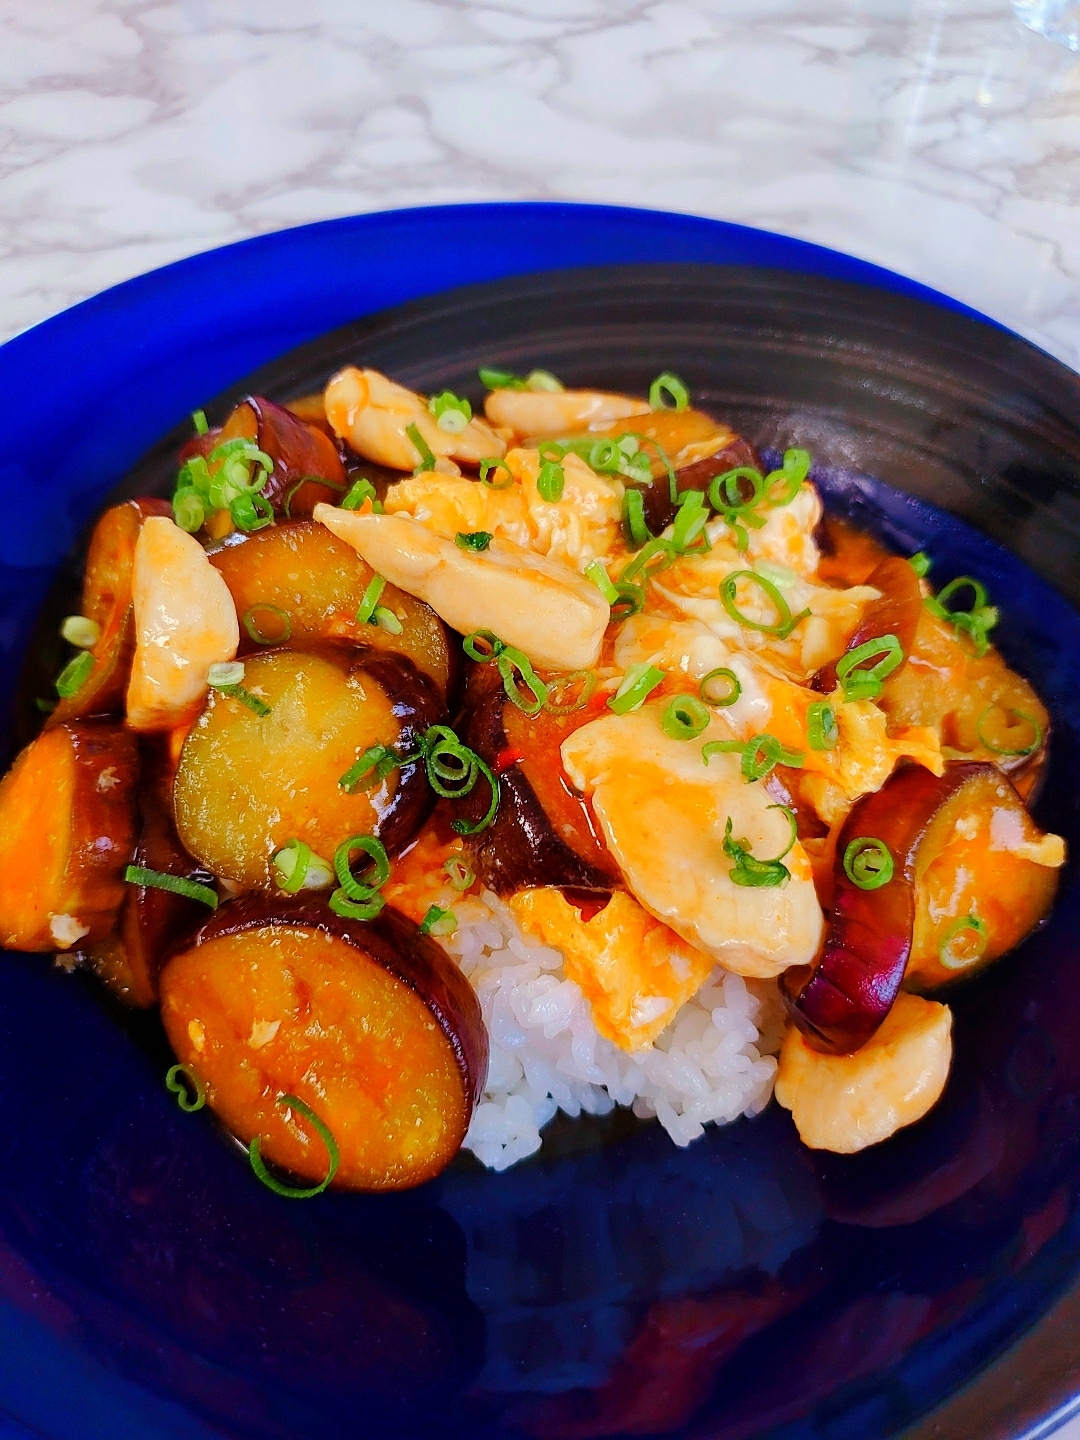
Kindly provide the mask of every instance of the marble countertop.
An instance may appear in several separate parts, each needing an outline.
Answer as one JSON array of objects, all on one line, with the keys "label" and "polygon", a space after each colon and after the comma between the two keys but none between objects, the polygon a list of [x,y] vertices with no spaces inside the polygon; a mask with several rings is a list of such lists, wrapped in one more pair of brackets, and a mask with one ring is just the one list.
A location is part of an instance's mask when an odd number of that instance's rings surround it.
[{"label": "marble countertop", "polygon": [[667,208],[745,222],[841,248],[945,290],[1014,328],[1080,369],[1080,59],[1020,26],[1008,0],[491,0],[311,0],[304,6],[273,0],[9,0],[0,7],[0,338],[115,282],[182,256],[261,232],[358,211],[452,201],[549,197]]},{"label": "marble countertop", "polygon": [[[1021,27],[1008,0],[511,0],[11,0],[0,0],[0,339],[116,282],[192,253],[283,227],[362,211],[445,202],[550,198],[617,203],[697,213],[759,226],[839,248],[937,287],[989,314],[1080,370],[1080,58]],[[1059,1435],[1080,1440],[1079,1420]]]}]

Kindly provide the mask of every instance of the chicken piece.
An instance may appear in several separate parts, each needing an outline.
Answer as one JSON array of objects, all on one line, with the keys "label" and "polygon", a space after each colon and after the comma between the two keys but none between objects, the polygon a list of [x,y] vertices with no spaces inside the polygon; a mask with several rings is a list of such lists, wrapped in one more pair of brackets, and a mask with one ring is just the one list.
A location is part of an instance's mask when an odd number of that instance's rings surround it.
[{"label": "chicken piece", "polygon": [[685,940],[737,974],[770,979],[792,965],[808,963],[817,952],[824,926],[808,857],[797,841],[782,860],[790,874],[779,886],[744,886],[732,879],[734,861],[723,849],[728,818],[734,835],[758,861],[779,857],[791,838],[788,818],[761,786],[743,780],[738,754],[715,754],[704,764],[701,744],[727,735],[717,719],[693,742],[671,738],[661,729],[662,702],[621,716],[606,715],[573,732],[562,744],[562,762],[574,785],[588,794],[607,844],[637,901]]},{"label": "chicken piece", "polygon": [[335,433],[360,456],[397,470],[412,471],[424,458],[405,431],[414,425],[434,457],[476,465],[484,458],[502,458],[506,445],[484,421],[473,417],[458,434],[443,430],[429,411],[426,399],[374,370],[348,366],[332,377],[325,391],[325,414]]},{"label": "chicken piece", "polygon": [[165,517],[150,516],[143,522],[134,551],[132,591],[136,644],[126,702],[128,724],[137,731],[166,730],[193,721],[207,693],[207,677],[211,665],[234,659],[239,643],[239,627],[231,593],[199,542]]},{"label": "chicken piece", "polygon": [[401,480],[389,488],[383,502],[387,514],[407,514],[447,540],[462,532],[485,531],[527,549],[564,561],[580,571],[595,558],[605,556],[615,547],[620,535],[623,486],[620,480],[599,476],[578,456],[570,452],[561,460],[565,483],[560,501],[547,502],[538,493],[537,482],[542,462],[536,450],[513,449],[504,462],[516,482],[504,488],[492,488],[464,478],[429,473]]},{"label": "chicken piece", "polygon": [[937,1101],[944,1089],[952,1058],[952,1015],[949,1007],[902,991],[873,1037],[855,1053],[832,1056],[813,1049],[795,1026],[785,1034],[774,1091],[778,1102],[790,1111],[801,1138],[807,1146],[849,1155],[877,1143],[923,1117]]},{"label": "chicken piece", "polygon": [[521,890],[508,902],[522,928],[546,946],[556,947],[564,953],[566,977],[578,984],[590,1004],[597,1031],[630,1053],[647,1048],[672,1020],[681,1006],[702,988],[713,968],[713,961],[656,920],[624,891],[615,891],[607,905],[587,921],[556,887]]},{"label": "chicken piece", "polygon": [[350,545],[385,579],[428,603],[449,626],[463,634],[487,627],[506,643],[520,648],[538,666],[570,672],[596,664],[609,618],[609,608],[595,584],[561,563],[504,541],[493,542],[485,552],[466,551],[404,515],[373,515],[319,504],[313,518]]},{"label": "chicken piece", "polygon": [[518,437],[554,437],[602,430],[613,422],[635,416],[652,414],[647,401],[618,394],[587,390],[567,390],[556,392],[541,392],[499,389],[490,392],[485,401],[485,414],[492,425],[510,430]]}]

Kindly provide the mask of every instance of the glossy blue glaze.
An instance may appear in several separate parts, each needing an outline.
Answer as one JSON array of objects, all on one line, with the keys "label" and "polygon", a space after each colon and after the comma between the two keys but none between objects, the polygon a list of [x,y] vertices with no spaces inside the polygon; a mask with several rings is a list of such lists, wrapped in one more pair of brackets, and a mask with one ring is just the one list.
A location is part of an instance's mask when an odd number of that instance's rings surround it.
[{"label": "glossy blue glaze", "polygon": [[[0,1021],[0,1401],[12,1434],[65,1439],[206,1440],[223,1435],[275,1440],[571,1435],[637,1397],[667,1357],[668,1418],[716,1440],[885,1440],[964,1382],[1046,1309],[1080,1264],[1080,1217],[1074,1204],[1080,1128],[1080,1003],[1074,989],[1080,904],[1073,874],[1050,925],[957,1001],[957,1068],[944,1101],[925,1123],[880,1151],[849,1161],[809,1154],[776,1108],[678,1152],[657,1128],[586,1122],[560,1129],[545,1157],[497,1178],[462,1159],[437,1183],[401,1197],[325,1196],[309,1205],[280,1200],[261,1188],[206,1115],[181,1116],[160,1083],[167,1062],[151,1025],[122,1027],[86,986],[35,957],[5,956]],[[0,391],[5,398],[0,585],[3,704],[8,708],[29,625],[57,565],[108,490],[153,440],[206,398],[268,359],[371,310],[464,283],[546,268],[646,260],[755,264],[857,281],[960,309],[900,278],[820,248],[715,222],[590,206],[471,206],[365,217],[273,235],[180,263],[95,298],[0,348]],[[1045,697],[1056,724],[1052,775],[1039,818],[1080,845],[1076,732],[1080,719],[1080,618],[1060,596],[1005,550],[953,517],[861,475],[836,469],[815,474],[830,500],[902,550],[928,549],[937,581],[975,572],[1004,603],[1000,645]],[[972,1182],[954,1194],[958,1162]]]}]

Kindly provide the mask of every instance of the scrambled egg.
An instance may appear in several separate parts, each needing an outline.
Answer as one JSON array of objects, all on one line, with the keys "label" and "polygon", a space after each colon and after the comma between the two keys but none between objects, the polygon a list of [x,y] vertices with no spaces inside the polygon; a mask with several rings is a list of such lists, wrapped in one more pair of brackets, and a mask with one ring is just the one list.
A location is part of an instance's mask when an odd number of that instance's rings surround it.
[{"label": "scrambled egg", "polygon": [[713,961],[656,920],[625,891],[615,891],[607,905],[587,922],[556,888],[524,889],[510,899],[510,906],[522,928],[544,944],[563,951],[567,977],[577,983],[590,1003],[597,1031],[630,1053],[648,1047],[669,1023],[683,1003],[697,993],[713,969]]}]

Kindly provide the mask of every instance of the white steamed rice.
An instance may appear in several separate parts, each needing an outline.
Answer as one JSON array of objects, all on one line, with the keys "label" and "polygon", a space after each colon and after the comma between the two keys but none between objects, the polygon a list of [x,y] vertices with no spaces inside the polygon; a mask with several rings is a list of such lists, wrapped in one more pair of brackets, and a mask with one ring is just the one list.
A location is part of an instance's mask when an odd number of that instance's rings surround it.
[{"label": "white steamed rice", "polygon": [[476,989],[490,1037],[490,1063],[486,1085],[464,1143],[484,1165],[502,1171],[541,1148],[541,1129],[560,1109],[570,1116],[608,1113],[616,1104],[629,1105],[640,1118],[656,1117],[676,1145],[685,1146],[702,1135],[706,1122],[726,1122],[762,1111],[772,1095],[781,1026],[780,1005],[774,984],[747,981],[718,967],[698,994],[684,1005],[653,1045],[631,1056],[598,1034],[589,1005],[578,986],[564,975],[562,954],[524,936],[510,910],[486,889],[479,898],[452,899],[458,929],[440,940]]}]

